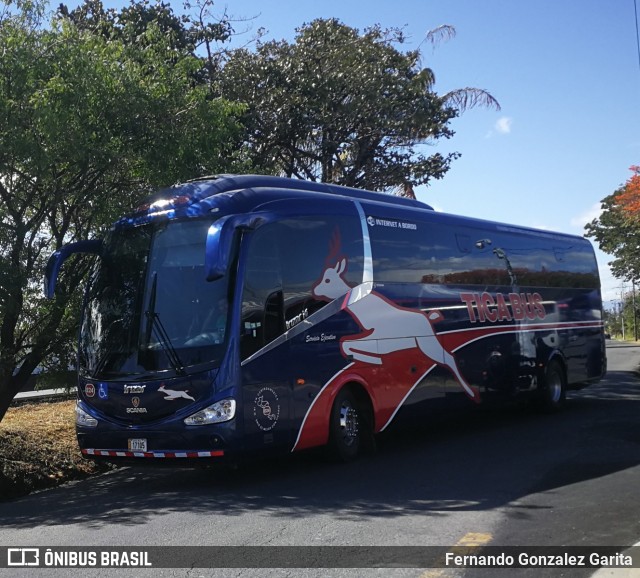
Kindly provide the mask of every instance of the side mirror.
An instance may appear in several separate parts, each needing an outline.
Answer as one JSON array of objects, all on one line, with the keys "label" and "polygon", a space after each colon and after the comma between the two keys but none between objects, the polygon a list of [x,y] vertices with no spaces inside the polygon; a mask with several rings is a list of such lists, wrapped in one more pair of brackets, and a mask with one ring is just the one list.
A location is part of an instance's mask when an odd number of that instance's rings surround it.
[{"label": "side mirror", "polygon": [[65,245],[51,255],[47,263],[45,273],[44,290],[45,296],[49,299],[53,298],[58,275],[61,267],[65,260],[72,255],[78,253],[86,253],[100,255],[102,251],[103,244],[101,240],[87,240]]},{"label": "side mirror", "polygon": [[205,253],[205,272],[207,281],[213,281],[223,277],[228,269],[236,226],[235,221],[236,215],[230,215],[222,218],[213,223],[209,228],[207,234]]},{"label": "side mirror", "polygon": [[213,281],[222,278],[226,273],[231,262],[236,229],[253,229],[272,218],[269,214],[257,215],[229,215],[221,218],[213,223],[209,228],[207,234],[205,253],[205,273],[207,281]]}]

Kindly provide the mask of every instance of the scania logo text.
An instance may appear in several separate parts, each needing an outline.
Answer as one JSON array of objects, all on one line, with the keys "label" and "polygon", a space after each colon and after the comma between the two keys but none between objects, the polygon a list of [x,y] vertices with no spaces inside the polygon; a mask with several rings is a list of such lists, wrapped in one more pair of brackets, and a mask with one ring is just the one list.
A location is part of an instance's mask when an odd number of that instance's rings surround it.
[{"label": "scania logo text", "polygon": [[131,402],[133,406],[133,407],[126,408],[126,413],[130,414],[135,413],[147,413],[147,408],[145,407],[139,407],[140,403],[140,398],[136,396],[136,397],[131,398]]}]

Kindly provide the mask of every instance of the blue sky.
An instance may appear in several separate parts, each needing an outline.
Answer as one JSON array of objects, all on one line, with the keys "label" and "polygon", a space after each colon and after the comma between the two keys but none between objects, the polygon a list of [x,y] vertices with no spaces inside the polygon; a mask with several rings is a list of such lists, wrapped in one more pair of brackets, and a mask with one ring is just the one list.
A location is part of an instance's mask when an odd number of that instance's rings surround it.
[{"label": "blue sky", "polygon": [[[268,39],[294,39],[295,28],[318,17],[337,17],[347,25],[361,29],[378,23],[384,27],[402,27],[409,38],[406,50],[422,45],[423,65],[435,71],[437,93],[467,86],[487,89],[500,103],[503,110],[472,109],[453,121],[454,138],[432,145],[433,152],[459,151],[462,155],[443,179],[417,191],[418,198],[444,211],[583,235],[584,225],[598,214],[599,202],[631,177],[629,166],[640,163],[640,68],[636,38],[634,0],[452,0],[321,0],[279,0],[273,3],[256,0],[235,0],[215,3],[214,10],[242,18],[256,17],[248,24],[237,23],[237,29],[265,27]],[[619,299],[621,283],[611,277],[606,264],[611,258],[597,251],[606,300]],[[455,26],[456,37],[434,48],[423,40],[426,32],[443,23]],[[122,7],[122,1],[102,0],[106,7]],[[171,2],[177,12],[183,3]]]}]

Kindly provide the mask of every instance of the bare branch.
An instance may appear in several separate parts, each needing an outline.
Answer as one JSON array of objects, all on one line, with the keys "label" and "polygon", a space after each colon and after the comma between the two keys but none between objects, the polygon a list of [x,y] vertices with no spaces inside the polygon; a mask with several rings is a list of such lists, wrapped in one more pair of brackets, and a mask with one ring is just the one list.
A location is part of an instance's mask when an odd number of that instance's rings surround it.
[{"label": "bare branch", "polygon": [[425,40],[429,42],[434,47],[444,41],[445,42],[455,37],[456,33],[455,27],[447,24],[443,24],[433,29],[429,30],[425,36]]},{"label": "bare branch", "polygon": [[467,88],[458,89],[445,93],[442,97],[446,105],[453,107],[461,112],[465,112],[466,110],[480,106],[486,108],[490,108],[499,111],[501,107],[498,101],[486,90],[477,88],[465,87]]}]

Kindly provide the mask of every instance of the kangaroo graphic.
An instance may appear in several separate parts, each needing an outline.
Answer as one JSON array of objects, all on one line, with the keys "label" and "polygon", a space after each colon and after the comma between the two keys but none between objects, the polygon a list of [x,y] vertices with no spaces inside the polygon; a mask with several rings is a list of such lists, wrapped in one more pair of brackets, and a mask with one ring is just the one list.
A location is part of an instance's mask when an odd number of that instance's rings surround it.
[{"label": "kangaroo graphic", "polygon": [[194,401],[196,400],[192,396],[188,395],[188,390],[182,391],[166,389],[163,383],[157,390],[165,395],[164,399],[171,401],[180,398],[182,398]]},{"label": "kangaroo graphic", "polygon": [[399,307],[374,291],[350,303],[349,297],[352,289],[343,278],[347,264],[346,258],[340,258],[335,265],[326,267],[321,279],[312,289],[313,295],[320,299],[332,300],[349,294],[345,298],[345,308],[362,328],[364,332],[343,338],[340,344],[343,354],[363,363],[381,365],[386,354],[404,349],[419,348],[425,356],[437,364],[446,366],[454,375],[469,397],[478,403],[480,395],[466,382],[459,369],[453,354],[444,347],[432,325],[443,319],[442,312],[435,310],[426,314],[421,311]]}]

